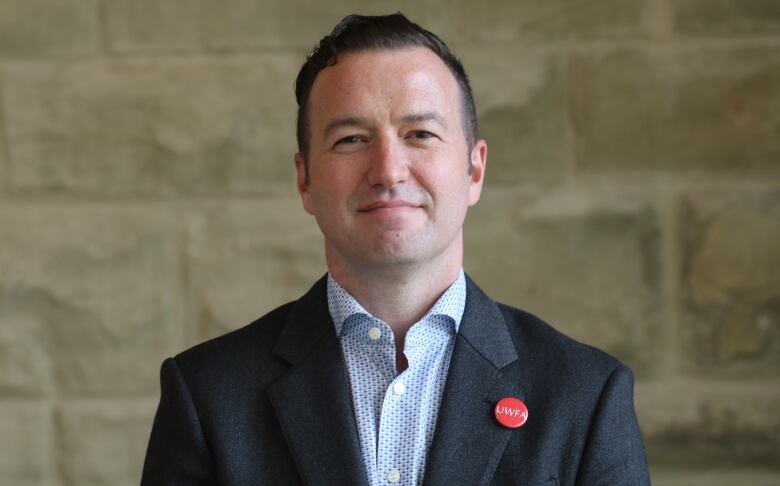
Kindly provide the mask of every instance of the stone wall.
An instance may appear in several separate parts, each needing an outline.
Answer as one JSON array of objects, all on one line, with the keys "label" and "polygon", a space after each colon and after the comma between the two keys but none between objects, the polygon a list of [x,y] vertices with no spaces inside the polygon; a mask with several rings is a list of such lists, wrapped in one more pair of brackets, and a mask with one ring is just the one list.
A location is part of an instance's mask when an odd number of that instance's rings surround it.
[{"label": "stone wall", "polygon": [[293,79],[306,51],[346,12],[383,13],[399,9],[443,36],[462,57],[472,78],[489,156],[486,193],[466,224],[466,268],[495,298],[536,312],[569,334],[610,351],[629,363],[637,375],[636,402],[656,485],[780,485],[780,33],[780,3],[775,0],[509,0],[480,5],[464,0],[399,1],[193,0],[0,0],[0,483],[18,485],[137,485],[158,392],[158,369],[164,357],[244,323],[303,292],[324,270],[321,235],[295,195],[292,156],[295,149]]}]

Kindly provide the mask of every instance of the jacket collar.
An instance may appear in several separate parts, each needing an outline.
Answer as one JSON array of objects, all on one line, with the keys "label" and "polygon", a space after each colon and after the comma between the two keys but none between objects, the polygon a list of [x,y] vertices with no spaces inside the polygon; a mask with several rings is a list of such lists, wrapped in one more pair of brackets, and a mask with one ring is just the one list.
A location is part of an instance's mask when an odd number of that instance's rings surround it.
[{"label": "jacket collar", "polygon": [[502,314],[496,303],[484,294],[471,279],[467,277],[467,299],[463,319],[454,347],[431,448],[428,453],[424,484],[462,484],[479,485],[488,484],[493,476],[495,469],[513,431],[501,426],[494,417],[493,409],[500,399],[510,396],[524,399],[517,384],[504,376],[501,370],[517,361],[517,354]]},{"label": "jacket collar", "polygon": [[345,373],[341,351],[327,307],[325,279],[321,278],[292,308],[275,346],[274,353],[291,364],[291,368],[266,390],[300,474],[305,484],[367,484],[367,476],[363,464],[347,378]]}]

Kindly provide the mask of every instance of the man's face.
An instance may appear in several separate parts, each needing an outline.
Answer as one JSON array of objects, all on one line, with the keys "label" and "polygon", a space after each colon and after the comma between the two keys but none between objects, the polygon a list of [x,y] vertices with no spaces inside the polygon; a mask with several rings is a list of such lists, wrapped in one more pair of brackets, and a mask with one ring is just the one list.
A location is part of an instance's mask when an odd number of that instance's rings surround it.
[{"label": "man's face", "polygon": [[305,180],[303,155],[296,154],[297,184],[305,210],[314,216],[324,235],[329,266],[345,265],[362,270],[381,269],[391,265],[417,265],[455,257],[459,266],[462,253],[462,226],[468,207],[478,202],[482,185],[486,153],[485,143],[479,139],[470,152],[464,135],[461,108],[461,94],[456,80],[444,63],[426,47],[393,50],[368,50],[339,55],[337,64],[320,71],[309,96],[309,118],[308,185]]}]

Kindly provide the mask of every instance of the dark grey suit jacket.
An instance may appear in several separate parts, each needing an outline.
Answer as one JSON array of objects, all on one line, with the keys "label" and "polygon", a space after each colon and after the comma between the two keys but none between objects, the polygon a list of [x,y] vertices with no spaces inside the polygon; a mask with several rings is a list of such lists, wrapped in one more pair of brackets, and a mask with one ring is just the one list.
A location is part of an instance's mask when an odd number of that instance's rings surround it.
[{"label": "dark grey suit jacket", "polygon": [[[320,280],[300,300],[284,305],[243,328],[197,346],[163,362],[161,374],[162,393],[144,464],[142,486],[173,485],[358,485],[367,483],[342,355],[327,306],[325,278]],[[433,440],[427,459],[424,481],[425,485],[516,485],[539,486],[570,485],[650,485],[644,449],[633,406],[633,376],[628,368],[607,354],[571,340],[528,313],[495,303],[467,278],[467,302],[455,344]],[[517,429],[503,428],[492,415],[496,401],[508,396],[520,397],[529,409],[528,423]]]}]

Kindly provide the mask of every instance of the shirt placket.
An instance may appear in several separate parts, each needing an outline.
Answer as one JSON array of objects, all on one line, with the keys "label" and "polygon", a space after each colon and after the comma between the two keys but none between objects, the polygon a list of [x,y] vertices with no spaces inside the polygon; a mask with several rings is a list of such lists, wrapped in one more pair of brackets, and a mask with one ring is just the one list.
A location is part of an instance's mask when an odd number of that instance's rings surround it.
[{"label": "shirt placket", "polygon": [[380,465],[381,425],[381,419],[383,412],[383,399],[389,386],[395,378],[395,346],[392,332],[388,325],[374,318],[367,318],[364,334],[365,338],[363,344],[368,347],[367,352],[374,364],[375,369],[379,371],[378,375],[369,394],[374,397],[375,409],[374,438],[371,454],[374,470],[368,472],[372,479],[372,484],[387,484],[386,475],[382,473],[382,469]]},{"label": "shirt placket", "polygon": [[[409,434],[410,430],[404,430],[403,425],[408,421],[404,419],[412,405],[407,402],[408,398],[413,392],[408,389],[407,382],[411,382],[412,368],[410,367],[390,382],[389,386],[386,388],[380,414],[377,450],[377,470],[378,484],[393,485],[413,484],[408,467],[412,462],[412,458],[414,454],[414,442]],[[409,444],[402,444],[405,437]]]}]

